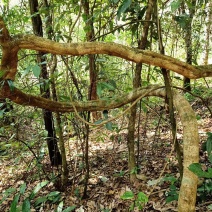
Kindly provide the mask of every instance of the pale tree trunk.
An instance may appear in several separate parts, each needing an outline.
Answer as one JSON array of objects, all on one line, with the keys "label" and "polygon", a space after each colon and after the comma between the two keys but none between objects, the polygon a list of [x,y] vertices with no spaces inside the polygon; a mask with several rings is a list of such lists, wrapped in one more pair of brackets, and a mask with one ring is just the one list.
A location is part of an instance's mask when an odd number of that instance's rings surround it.
[{"label": "pale tree trunk", "polygon": [[[180,189],[178,201],[178,212],[194,212],[195,210],[196,199],[197,189],[198,178],[193,172],[189,171],[188,167],[193,163],[199,163],[199,145],[200,141],[198,131],[198,126],[195,113],[192,108],[188,101],[180,94],[174,91],[173,95],[174,99],[174,105],[177,111],[181,121],[183,128],[183,176]],[[159,90],[153,91],[150,95],[163,97],[167,96],[163,89]]]},{"label": "pale tree trunk", "polygon": [[212,24],[212,1],[211,1],[207,4],[209,4],[208,9],[208,19],[206,25],[206,34],[205,45],[205,49],[204,62],[203,60],[204,65],[208,65],[209,52],[210,48],[210,42],[212,27],[211,28]]},{"label": "pale tree trunk", "polygon": [[[130,115],[128,123],[128,135],[127,139],[128,151],[128,166],[130,174],[130,181],[133,182],[136,178],[136,172],[135,153],[135,143],[134,141],[135,137],[134,138],[135,131],[135,127],[136,113],[137,105],[136,105],[131,108]],[[148,34],[150,23],[151,18],[153,9],[153,5],[154,1],[153,0],[149,0],[147,9],[145,19],[141,40],[138,44],[138,48],[144,50],[146,47]],[[142,63],[137,63],[136,66],[135,75],[133,81],[133,88],[135,89],[140,87],[141,85],[141,77]]]},{"label": "pale tree trunk", "polygon": [[194,112],[188,101],[182,96],[178,94],[174,94],[174,104],[177,110],[181,120],[183,127],[183,176],[181,184],[178,202],[178,212],[191,212],[195,211],[196,196],[197,192],[197,187],[198,177],[192,172],[188,169],[189,165],[193,163],[198,163],[199,161],[199,140],[198,127],[195,113]]}]

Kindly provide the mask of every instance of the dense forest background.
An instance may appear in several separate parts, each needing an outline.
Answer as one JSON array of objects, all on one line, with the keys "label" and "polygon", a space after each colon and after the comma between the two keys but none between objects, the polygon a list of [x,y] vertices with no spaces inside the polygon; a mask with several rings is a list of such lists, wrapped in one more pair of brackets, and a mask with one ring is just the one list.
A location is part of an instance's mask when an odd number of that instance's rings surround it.
[{"label": "dense forest background", "polygon": [[91,0],[71,1],[57,0],[21,0],[17,1],[3,0],[0,3],[0,56],[1,60],[0,73],[0,153],[1,175],[0,190],[0,211],[7,211],[122,211],[212,211],[211,199],[212,195],[212,74],[212,2],[207,0],[143,0],[139,1],[125,0]]}]

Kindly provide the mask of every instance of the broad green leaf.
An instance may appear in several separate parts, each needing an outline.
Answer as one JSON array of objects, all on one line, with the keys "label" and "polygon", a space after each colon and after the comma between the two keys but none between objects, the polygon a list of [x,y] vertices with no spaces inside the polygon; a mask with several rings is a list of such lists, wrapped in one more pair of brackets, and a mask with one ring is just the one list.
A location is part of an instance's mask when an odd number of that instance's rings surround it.
[{"label": "broad green leaf", "polygon": [[129,209],[129,211],[134,211],[135,205],[134,201],[130,206]]},{"label": "broad green leaf", "polygon": [[139,192],[137,198],[137,200],[141,202],[146,203],[148,202],[148,198],[147,195],[146,196],[143,192]]},{"label": "broad green leaf", "polygon": [[169,191],[175,191],[175,193],[177,189],[175,185],[170,185],[169,189],[171,190]]},{"label": "broad green leaf", "polygon": [[50,192],[47,196],[48,197],[54,197],[59,195],[61,193],[58,191],[52,191],[54,192]]},{"label": "broad green leaf", "polygon": [[126,191],[121,197],[121,199],[126,200],[135,198],[134,197],[134,193],[131,191]]},{"label": "broad green leaf", "polygon": [[168,203],[176,200],[177,202],[178,198],[178,195],[176,194],[177,195],[168,196],[166,199],[166,203]]},{"label": "broad green leaf", "polygon": [[14,83],[12,80],[8,79],[7,81],[10,89],[12,91],[14,91],[15,88]]},{"label": "broad green leaf", "polygon": [[56,210],[56,212],[62,212],[63,206],[63,201],[61,201],[58,206]]},{"label": "broad green leaf", "polygon": [[26,187],[26,183],[23,183],[20,187],[20,194],[22,194],[23,195],[25,191]]},{"label": "broad green leaf", "polygon": [[7,200],[7,196],[8,197],[17,190],[14,188],[9,188],[4,192],[3,192],[2,196],[1,194],[2,198],[0,202],[0,206],[4,201],[6,198]]},{"label": "broad green leaf", "polygon": [[37,185],[31,193],[29,197],[29,199],[33,199],[38,191],[49,183],[49,181],[44,181],[42,182],[37,184]]},{"label": "broad green leaf", "polygon": [[179,8],[181,4],[181,0],[179,0],[171,2],[171,11],[174,12]]},{"label": "broad green leaf", "polygon": [[190,18],[189,15],[185,14],[182,15],[178,16],[176,16],[174,17],[175,21],[179,24],[182,29],[186,29],[189,18]]},{"label": "broad green leaf", "polygon": [[32,67],[32,65],[29,65],[24,71],[22,74],[21,78],[22,76],[22,78],[26,76],[30,71]]},{"label": "broad green leaf", "polygon": [[187,168],[199,177],[203,177],[203,173],[202,169],[201,164],[197,163],[194,163],[192,164]]},{"label": "broad green leaf", "polygon": [[212,178],[212,168],[208,168],[208,171],[207,172],[202,170],[201,164],[197,163],[194,163],[192,164],[187,168],[199,177],[208,178]]},{"label": "broad green leaf", "polygon": [[117,19],[120,20],[121,14],[125,12],[130,6],[132,2],[131,0],[123,0],[122,4],[119,6],[117,13]]},{"label": "broad green leaf", "polygon": [[71,206],[63,210],[63,212],[70,212],[75,210],[76,206]]},{"label": "broad green leaf", "polygon": [[112,123],[113,122],[109,122],[107,123],[106,124],[106,129],[112,131],[113,130]]},{"label": "broad green leaf", "polygon": [[212,210],[212,205],[211,203],[208,207],[209,210]]},{"label": "broad green leaf", "polygon": [[30,212],[30,203],[29,198],[26,198],[23,203],[22,208],[22,212]]},{"label": "broad green leaf", "polygon": [[32,67],[32,70],[35,77],[39,78],[41,71],[41,70],[40,66],[36,65]]},{"label": "broad green leaf", "polygon": [[11,212],[16,212],[17,208],[17,206],[20,196],[20,194],[19,194],[15,195],[15,196],[11,204],[10,211]]},{"label": "broad green leaf", "polygon": [[0,73],[0,79],[3,75],[4,77],[5,72],[6,71],[1,70]]},{"label": "broad green leaf", "polygon": [[165,176],[167,177],[163,177],[162,180],[163,181],[168,181],[172,183],[170,184],[174,184],[177,180],[177,178],[172,176]]},{"label": "broad green leaf", "polygon": [[104,89],[113,90],[116,88],[109,82],[101,82],[102,85]]},{"label": "broad green leaf", "polygon": [[47,197],[43,196],[45,197],[40,197],[36,199],[35,204],[35,206],[37,206],[41,204],[42,203],[46,202],[47,201]]},{"label": "broad green leaf", "polygon": [[56,191],[55,191],[53,192],[52,192],[47,195],[46,196],[48,200],[54,203],[59,201],[61,197],[61,196],[60,192]]},{"label": "broad green leaf", "polygon": [[101,124],[103,120],[101,119],[100,119],[96,121],[95,120],[94,124]]},{"label": "broad green leaf", "polygon": [[117,88],[117,85],[115,80],[110,79],[109,81],[108,79],[108,84],[110,84],[113,88],[113,90]]}]

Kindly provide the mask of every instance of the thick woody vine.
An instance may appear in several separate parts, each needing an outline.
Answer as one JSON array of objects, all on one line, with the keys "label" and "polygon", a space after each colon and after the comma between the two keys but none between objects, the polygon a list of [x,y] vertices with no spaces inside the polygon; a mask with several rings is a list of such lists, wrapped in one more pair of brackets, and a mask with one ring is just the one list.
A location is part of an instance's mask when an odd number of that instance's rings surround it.
[{"label": "thick woody vine", "polygon": [[[0,98],[7,98],[18,104],[26,106],[31,106],[58,112],[75,112],[77,114],[81,111],[101,111],[107,109],[117,108],[132,102],[135,104],[142,98],[146,96],[154,96],[165,97],[165,91],[161,86],[157,85],[136,89],[129,93],[121,96],[116,96],[109,100],[97,100],[82,102],[73,102],[69,103],[65,102],[58,102],[29,94],[27,94],[18,89],[13,86],[13,82],[17,73],[18,59],[18,52],[22,49],[36,50],[53,54],[79,56],[89,54],[105,54],[122,58],[137,63],[144,63],[160,67],[175,72],[191,79],[195,79],[212,76],[212,65],[204,66],[193,66],[171,57],[167,56],[151,51],[134,49],[120,44],[99,42],[71,43],[59,43],[33,35],[21,35],[11,37],[7,29],[2,17],[0,17],[0,44],[2,48],[2,57],[0,69],[0,79],[1,83],[0,92]],[[178,211],[194,211],[195,207],[197,184],[197,178],[193,173],[188,170],[188,166],[192,163],[199,161],[199,141],[196,117],[190,105],[182,96],[177,93],[174,93],[174,104],[180,116],[184,129],[184,144],[183,148],[184,158],[184,163],[183,176],[178,204]],[[132,105],[123,113],[125,113],[134,105]]]}]

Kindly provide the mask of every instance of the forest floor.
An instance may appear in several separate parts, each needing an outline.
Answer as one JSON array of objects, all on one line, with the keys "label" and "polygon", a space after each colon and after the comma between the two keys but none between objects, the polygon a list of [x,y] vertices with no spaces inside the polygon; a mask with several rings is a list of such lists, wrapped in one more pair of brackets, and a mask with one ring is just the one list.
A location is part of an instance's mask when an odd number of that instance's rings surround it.
[{"label": "forest floor", "polygon": [[[90,177],[88,185],[87,198],[82,199],[84,176],[82,160],[81,142],[75,137],[67,139],[66,146],[69,171],[69,184],[64,192],[58,192],[53,183],[49,183],[39,191],[35,195],[31,202],[31,211],[63,211],[58,206],[63,200],[63,209],[70,206],[77,207],[72,211],[81,212],[97,212],[128,211],[134,200],[124,200],[120,197],[127,191],[132,191],[136,196],[140,191],[148,196],[150,194],[148,202],[142,210],[135,207],[133,211],[145,211],[149,212],[154,211],[177,211],[177,201],[175,200],[169,203],[166,202],[167,198],[175,198],[179,189],[179,175],[177,165],[176,155],[172,150],[171,133],[167,124],[166,115],[160,123],[153,113],[149,114],[141,117],[141,122],[137,131],[137,137],[139,132],[139,144],[136,148],[137,162],[138,166],[137,179],[131,184],[129,180],[128,164],[127,137],[127,130],[125,129],[119,132],[112,132],[105,129],[93,130],[90,135],[89,150]],[[51,168],[47,154],[42,161],[43,167],[38,167],[35,162],[32,153],[25,148],[24,153],[19,151],[13,152],[9,155],[0,156],[0,211],[11,211],[11,203],[21,206],[23,201],[29,196],[38,183],[47,179],[43,173],[42,168],[49,177],[60,173],[60,167],[56,168]],[[200,139],[202,144],[207,139],[206,132],[212,132],[212,121],[206,109],[198,105],[192,105],[198,117]],[[197,201],[196,211],[203,212],[210,210],[206,207],[211,204],[210,199],[212,196],[207,196],[203,202],[200,201],[199,195]],[[177,138],[182,143],[182,128],[179,124]],[[38,205],[36,210],[34,206],[39,197],[44,197],[41,200],[42,204]],[[20,194],[20,199],[14,203],[14,195]],[[201,151],[201,162],[205,161],[205,154]],[[19,188],[25,182],[26,184],[26,190]],[[169,190],[172,185],[176,186],[176,190]],[[1,194],[7,190],[9,195],[6,199],[6,193]],[[22,133],[26,133],[26,129],[22,128]],[[10,195],[9,188],[13,188]]]}]

